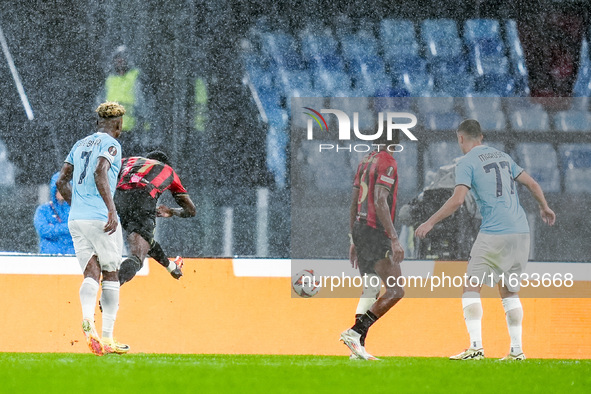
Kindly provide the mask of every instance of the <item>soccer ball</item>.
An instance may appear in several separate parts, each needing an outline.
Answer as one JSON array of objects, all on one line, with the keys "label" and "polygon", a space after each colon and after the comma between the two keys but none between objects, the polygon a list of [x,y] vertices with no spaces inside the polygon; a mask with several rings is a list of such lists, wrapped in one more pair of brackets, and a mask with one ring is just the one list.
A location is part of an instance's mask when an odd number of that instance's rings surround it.
[{"label": "soccer ball", "polygon": [[307,298],[312,297],[317,294],[320,288],[319,283],[315,280],[314,275],[314,271],[311,269],[305,269],[300,271],[292,276],[292,285],[293,289],[300,297]]}]

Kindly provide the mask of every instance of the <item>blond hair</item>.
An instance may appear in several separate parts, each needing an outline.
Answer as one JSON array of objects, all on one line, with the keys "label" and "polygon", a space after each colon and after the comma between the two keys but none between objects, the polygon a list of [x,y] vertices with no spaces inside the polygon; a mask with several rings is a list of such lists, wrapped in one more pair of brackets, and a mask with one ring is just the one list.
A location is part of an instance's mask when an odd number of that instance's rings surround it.
[{"label": "blond hair", "polygon": [[105,102],[100,104],[95,111],[100,118],[106,119],[117,118],[123,116],[126,112],[125,108],[117,102]]}]

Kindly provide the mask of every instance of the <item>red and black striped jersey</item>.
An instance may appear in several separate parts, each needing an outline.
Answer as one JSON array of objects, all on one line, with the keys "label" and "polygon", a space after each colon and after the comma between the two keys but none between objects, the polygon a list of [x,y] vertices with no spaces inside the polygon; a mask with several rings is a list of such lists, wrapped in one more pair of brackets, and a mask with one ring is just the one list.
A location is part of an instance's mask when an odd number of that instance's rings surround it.
[{"label": "red and black striped jersey", "polygon": [[387,200],[390,209],[392,221],[394,222],[395,216],[397,193],[398,183],[397,168],[397,164],[391,153],[385,150],[371,152],[363,158],[358,167],[354,181],[354,187],[359,188],[359,192],[357,212],[357,221],[365,223],[369,226],[378,229],[384,229],[384,226],[378,220],[375,207],[375,196],[374,191],[376,186],[386,188],[389,192]]},{"label": "red and black striped jersey", "polygon": [[120,190],[128,190],[142,188],[147,188],[151,196],[157,200],[164,191],[169,190],[174,194],[188,194],[175,171],[170,166],[159,161],[138,156],[123,159],[117,187]]}]

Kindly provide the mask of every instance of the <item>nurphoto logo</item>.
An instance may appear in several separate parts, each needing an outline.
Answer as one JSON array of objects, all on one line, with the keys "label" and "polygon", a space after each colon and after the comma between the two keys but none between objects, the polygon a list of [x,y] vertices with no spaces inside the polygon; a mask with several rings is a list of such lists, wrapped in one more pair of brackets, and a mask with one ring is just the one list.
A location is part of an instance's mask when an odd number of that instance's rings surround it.
[{"label": "nurphoto logo", "polygon": [[[406,112],[378,112],[377,132],[370,134],[365,134],[360,131],[359,124],[359,112],[353,112],[353,127],[351,127],[351,122],[350,118],[344,111],[336,109],[321,109],[318,111],[309,107],[302,107],[308,112],[303,112],[310,117],[307,123],[307,140],[314,140],[314,133],[315,123],[322,134],[323,139],[327,139],[327,134],[331,134],[326,120],[323,114],[330,114],[335,115],[338,123],[338,141],[351,141],[352,138],[351,129],[355,138],[362,141],[375,141],[381,138],[385,131],[388,142],[393,140],[393,131],[397,129],[401,131],[412,141],[417,141],[416,136],[409,130],[417,124],[417,119],[414,114]],[[354,144],[342,145],[327,143],[321,143],[319,146],[319,152],[327,151],[368,152],[376,147],[380,150],[380,145],[375,143],[371,144],[362,143]],[[391,152],[399,152],[403,150],[402,144],[387,144],[386,149]],[[384,131],[384,117],[386,120],[386,126]]]}]

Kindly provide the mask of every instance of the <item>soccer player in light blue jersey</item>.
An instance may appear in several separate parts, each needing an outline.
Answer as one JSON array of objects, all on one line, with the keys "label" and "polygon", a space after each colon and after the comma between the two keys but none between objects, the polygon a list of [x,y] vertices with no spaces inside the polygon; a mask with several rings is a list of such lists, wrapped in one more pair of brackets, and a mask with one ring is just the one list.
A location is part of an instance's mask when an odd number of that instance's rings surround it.
[{"label": "soccer player in light blue jersey", "polygon": [[518,295],[520,278],[528,260],[530,244],[529,227],[525,213],[519,202],[515,181],[519,182],[529,190],[538,203],[542,220],[549,225],[553,225],[555,221],[555,213],[549,208],[541,188],[537,182],[512,160],[508,154],[482,144],[483,135],[479,124],[476,120],[468,119],[460,124],[457,131],[458,143],[464,155],[456,166],[454,193],[438,211],[416,229],[415,233],[418,238],[425,238],[434,225],[451,215],[462,205],[468,192],[472,191],[482,215],[482,225],[471,251],[467,272],[468,279],[463,291],[462,301],[465,321],[470,338],[470,345],[467,350],[449,358],[455,360],[471,360],[484,358],[481,331],[481,322],[483,311],[480,296],[480,291],[483,284],[491,286],[498,284],[511,340],[510,353],[501,360],[525,360],[521,342],[523,311]]},{"label": "soccer player in light blue jersey", "polygon": [[[121,165],[121,146],[117,140],[122,130],[122,118],[126,111],[119,103],[107,102],[100,105],[96,110],[98,131],[76,142],[65,160],[57,182],[58,189],[64,198],[71,206],[68,224],[73,239],[75,252],[84,276],[80,291],[83,319],[82,327],[89,347],[93,353],[100,356],[106,353],[126,353],[130,346],[121,344],[113,339],[113,330],[119,303],[119,286],[118,272],[122,259],[123,239],[113,198]],[[103,273],[101,301],[103,311],[102,340],[95,329],[94,316],[101,273]]]}]

